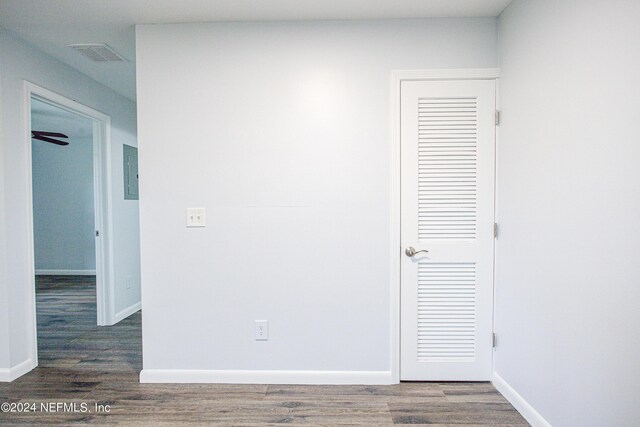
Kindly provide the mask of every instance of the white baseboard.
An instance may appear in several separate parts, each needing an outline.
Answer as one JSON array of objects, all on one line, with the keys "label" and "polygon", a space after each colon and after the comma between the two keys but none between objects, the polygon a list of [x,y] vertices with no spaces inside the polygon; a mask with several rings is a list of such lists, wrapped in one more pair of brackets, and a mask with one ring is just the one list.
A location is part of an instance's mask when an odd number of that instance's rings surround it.
[{"label": "white baseboard", "polygon": [[78,275],[86,275],[90,276],[92,275],[96,275],[96,270],[69,270],[47,269],[39,269],[35,270],[35,275],[69,275],[73,276]]},{"label": "white baseboard", "polygon": [[220,383],[243,384],[308,384],[319,385],[323,384],[334,385],[338,384],[343,385],[351,384],[358,385],[379,385],[392,384],[392,376],[390,371],[271,371],[245,370],[186,370],[158,369],[143,369],[140,374],[140,383]]},{"label": "white baseboard", "polygon": [[135,313],[141,309],[141,302],[138,302],[122,310],[114,315],[113,322],[112,324],[115,324]]},{"label": "white baseboard", "polygon": [[9,368],[0,369],[0,382],[10,382],[14,380],[27,373],[36,367],[31,358],[24,361],[13,367]]},{"label": "white baseboard", "polygon": [[514,389],[498,374],[495,371],[493,374],[492,383],[497,390],[498,390],[533,427],[551,427],[551,424],[534,408]]}]

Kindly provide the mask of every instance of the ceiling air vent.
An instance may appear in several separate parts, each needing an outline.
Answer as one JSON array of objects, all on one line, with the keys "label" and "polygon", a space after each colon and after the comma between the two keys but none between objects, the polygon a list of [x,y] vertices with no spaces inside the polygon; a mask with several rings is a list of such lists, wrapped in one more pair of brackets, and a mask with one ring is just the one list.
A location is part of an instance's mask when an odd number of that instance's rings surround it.
[{"label": "ceiling air vent", "polygon": [[127,60],[121,55],[114,51],[111,47],[106,44],[71,44],[66,46],[75,50],[84,56],[96,62],[127,62]]}]

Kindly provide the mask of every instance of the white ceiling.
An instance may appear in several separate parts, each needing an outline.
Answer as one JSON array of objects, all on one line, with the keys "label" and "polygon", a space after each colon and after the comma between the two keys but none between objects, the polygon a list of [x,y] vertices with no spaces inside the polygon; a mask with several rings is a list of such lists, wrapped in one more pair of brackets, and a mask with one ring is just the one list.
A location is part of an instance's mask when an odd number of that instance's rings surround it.
[{"label": "white ceiling", "polygon": [[[447,17],[496,17],[512,0],[90,0],[0,0],[0,25],[13,32],[30,43],[130,99],[135,100],[135,24],[275,20],[376,19]],[[95,63],[64,46],[73,43],[107,43],[131,62],[125,63]]]}]

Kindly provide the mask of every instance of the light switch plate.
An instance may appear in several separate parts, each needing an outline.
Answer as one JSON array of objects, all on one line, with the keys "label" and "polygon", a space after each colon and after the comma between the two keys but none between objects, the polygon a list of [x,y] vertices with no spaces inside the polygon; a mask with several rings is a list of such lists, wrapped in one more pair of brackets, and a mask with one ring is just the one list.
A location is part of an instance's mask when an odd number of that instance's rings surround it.
[{"label": "light switch plate", "polygon": [[186,227],[205,227],[206,223],[205,222],[205,208],[186,208]]}]

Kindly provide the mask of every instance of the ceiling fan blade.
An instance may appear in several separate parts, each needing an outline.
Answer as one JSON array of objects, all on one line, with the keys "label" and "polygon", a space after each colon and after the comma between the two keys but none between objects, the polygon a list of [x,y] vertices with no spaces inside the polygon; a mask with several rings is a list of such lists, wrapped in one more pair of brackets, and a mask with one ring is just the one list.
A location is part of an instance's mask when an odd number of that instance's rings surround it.
[{"label": "ceiling fan blade", "polygon": [[35,136],[55,137],[64,138],[68,138],[68,136],[64,134],[56,132],[36,131],[32,131],[32,135]]},{"label": "ceiling fan blade", "polygon": [[66,141],[62,141],[51,138],[44,136],[38,135],[34,135],[36,136],[32,136],[32,138],[38,140],[46,142],[49,142],[58,145],[65,146],[70,144]]}]

